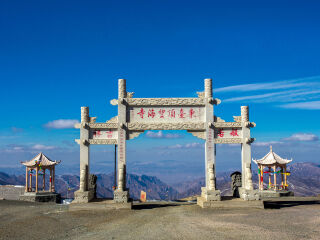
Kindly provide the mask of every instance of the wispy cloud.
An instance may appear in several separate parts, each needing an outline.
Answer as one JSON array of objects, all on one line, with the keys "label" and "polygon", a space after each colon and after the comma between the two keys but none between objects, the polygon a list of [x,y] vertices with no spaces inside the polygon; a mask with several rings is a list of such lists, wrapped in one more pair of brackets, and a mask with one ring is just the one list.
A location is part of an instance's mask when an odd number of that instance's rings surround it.
[{"label": "wispy cloud", "polygon": [[203,148],[204,146],[204,144],[203,143],[193,142],[191,143],[181,144],[177,144],[169,146],[166,148],[173,149],[184,149],[199,148]]},{"label": "wispy cloud", "polygon": [[255,95],[245,96],[229,98],[224,100],[223,102],[233,102],[245,100],[250,100],[267,99],[274,99],[275,96],[281,96],[286,95],[297,92],[297,90],[292,90],[294,91],[285,91],[269,93]]},{"label": "wispy cloud", "polygon": [[[276,107],[287,108],[304,109],[313,110],[320,109],[320,76],[316,76],[314,77],[309,77],[291,80],[266,83],[247,84],[230,86],[222,88],[215,89],[215,91],[222,94],[226,94],[227,97],[222,102],[237,102],[241,101],[255,103],[284,103],[275,105]],[[246,95],[244,96],[241,94],[245,92],[256,92],[256,94]],[[238,92],[241,96],[235,96],[234,97],[235,93],[231,98],[229,92],[237,93]]]},{"label": "wispy cloud", "polygon": [[35,144],[37,145],[33,145],[31,148],[31,149],[36,150],[51,150],[56,148],[56,146],[48,146],[40,144]]},{"label": "wispy cloud", "polygon": [[11,128],[12,132],[15,133],[19,133],[23,132],[23,129],[22,128],[12,127]]},{"label": "wispy cloud", "polygon": [[311,142],[318,141],[319,139],[319,137],[317,135],[309,133],[296,133],[298,134],[293,134],[293,135],[287,138],[283,138],[282,140],[289,141],[300,141]]},{"label": "wispy cloud", "polygon": [[54,120],[49,122],[44,125],[44,127],[52,129],[61,129],[74,128],[74,125],[77,123],[79,123],[79,121],[74,119],[57,119],[59,120]]},{"label": "wispy cloud", "polygon": [[317,135],[310,133],[295,133],[288,137],[284,138],[283,138],[279,141],[261,141],[263,142],[255,141],[253,144],[254,146],[261,147],[273,145],[288,145],[297,144],[297,142],[315,142],[319,141],[319,137]]},{"label": "wispy cloud", "polygon": [[163,133],[163,131],[154,132],[152,131],[147,131],[146,136],[146,137],[151,138],[162,138],[169,139],[176,138],[180,138],[183,136],[179,134],[174,134],[166,133],[168,134]]},{"label": "wispy cloud", "polygon": [[36,144],[32,145],[16,144],[7,144],[5,148],[1,149],[0,150],[0,151],[5,152],[34,152],[48,150],[54,150],[59,148],[56,146],[50,145]]},{"label": "wispy cloud", "polygon": [[268,141],[264,142],[254,142],[253,145],[256,146],[263,146],[263,147],[272,145],[283,144],[283,142],[277,141]]},{"label": "wispy cloud", "polygon": [[266,83],[260,83],[246,84],[236,85],[219,88],[214,89],[215,92],[237,92],[235,91],[242,92],[254,91],[263,90],[272,90],[283,89],[303,87],[310,86],[314,85],[314,82],[307,82],[313,80],[320,79],[320,76],[314,76],[312,77],[301,78],[290,80],[278,81]]},{"label": "wispy cloud", "polygon": [[306,101],[308,102],[303,102],[291,103],[279,105],[278,106],[282,108],[293,109],[313,110],[320,110],[320,101]]}]

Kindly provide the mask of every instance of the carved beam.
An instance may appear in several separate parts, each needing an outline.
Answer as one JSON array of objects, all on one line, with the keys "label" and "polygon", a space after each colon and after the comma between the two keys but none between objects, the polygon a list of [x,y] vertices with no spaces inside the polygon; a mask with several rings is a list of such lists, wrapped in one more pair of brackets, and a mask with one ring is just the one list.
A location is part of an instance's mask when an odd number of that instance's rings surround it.
[{"label": "carved beam", "polygon": [[128,123],[128,129],[131,130],[205,130],[205,128],[204,123]]},{"label": "carved beam", "polygon": [[116,145],[117,143],[117,139],[90,139],[89,142],[91,144],[97,144],[101,145],[100,144],[106,145],[110,144],[108,145]]},{"label": "carved beam", "polygon": [[237,143],[241,144],[243,140],[242,138],[215,138],[214,140],[215,144],[237,144]]},{"label": "carved beam", "polygon": [[214,122],[214,127],[218,128],[222,128],[235,127],[241,128],[242,126],[241,127],[241,122]]},{"label": "carved beam", "polygon": [[118,123],[89,123],[89,127],[92,129],[117,129],[118,127]]},{"label": "carved beam", "polygon": [[130,106],[203,106],[205,105],[204,100],[205,99],[199,98],[127,98],[126,101]]}]

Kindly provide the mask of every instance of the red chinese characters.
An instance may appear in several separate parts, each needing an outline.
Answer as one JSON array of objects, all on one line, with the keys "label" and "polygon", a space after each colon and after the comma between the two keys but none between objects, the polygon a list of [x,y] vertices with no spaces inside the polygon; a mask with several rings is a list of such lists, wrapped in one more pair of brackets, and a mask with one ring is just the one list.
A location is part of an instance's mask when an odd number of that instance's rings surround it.
[{"label": "red chinese characters", "polygon": [[164,118],[164,116],[165,110],[163,109],[161,109],[157,112],[160,114],[160,118]]},{"label": "red chinese characters", "polygon": [[236,137],[234,136],[239,136],[237,130],[237,129],[232,128],[232,130],[230,134],[230,135]]},{"label": "red chinese characters", "polygon": [[175,109],[170,109],[169,111],[169,115],[167,115],[171,118],[175,118]]},{"label": "red chinese characters", "polygon": [[148,119],[149,117],[154,118],[155,117],[155,113],[154,109],[149,109],[148,114]]},{"label": "red chinese characters", "polygon": [[185,118],[185,114],[183,109],[181,108],[178,116],[180,117],[178,118]]},{"label": "red chinese characters", "polygon": [[107,137],[108,138],[112,138],[113,132],[111,131],[106,131]]},{"label": "red chinese characters", "polygon": [[190,118],[195,117],[194,114],[195,116],[195,112],[193,108],[192,107],[189,111],[189,116]]},{"label": "red chinese characters", "polygon": [[101,135],[101,131],[99,129],[98,131],[94,131],[93,134],[94,137],[100,136]]},{"label": "red chinese characters", "polygon": [[145,111],[142,107],[140,110],[141,111],[136,114],[140,115],[140,116],[143,120],[145,112]]},{"label": "red chinese characters", "polygon": [[224,137],[224,132],[222,127],[220,130],[219,128],[217,133],[219,137]]}]

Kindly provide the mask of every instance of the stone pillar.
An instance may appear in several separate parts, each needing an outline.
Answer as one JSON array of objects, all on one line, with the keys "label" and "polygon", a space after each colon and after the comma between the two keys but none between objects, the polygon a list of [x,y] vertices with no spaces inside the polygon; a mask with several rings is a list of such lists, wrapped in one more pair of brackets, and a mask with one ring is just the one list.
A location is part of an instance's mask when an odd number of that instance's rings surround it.
[{"label": "stone pillar", "polygon": [[91,201],[93,198],[93,191],[89,189],[88,190],[88,185],[90,169],[90,154],[89,133],[90,133],[89,126],[90,119],[89,114],[89,107],[81,107],[81,116],[80,139],[80,185],[79,190],[75,192],[75,202],[78,203],[85,203]]},{"label": "stone pillar", "polygon": [[126,116],[127,112],[126,105],[126,99],[127,95],[126,88],[126,79],[119,79],[118,82],[118,140],[117,138],[118,146],[118,152],[117,156],[118,164],[117,168],[118,176],[118,181],[117,188],[114,192],[114,202],[119,203],[127,203],[129,199],[129,189],[126,188],[126,151],[127,125]]},{"label": "stone pillar", "polygon": [[254,190],[253,189],[252,175],[251,168],[251,139],[250,132],[249,111],[249,107],[247,106],[241,106],[241,115],[242,137],[241,151],[242,165],[242,186],[240,190],[240,195],[242,199],[247,200],[259,200],[259,195],[258,191]]},{"label": "stone pillar", "polygon": [[216,189],[216,175],[215,171],[216,155],[214,140],[214,113],[213,104],[214,104],[212,92],[212,79],[204,79],[204,90],[205,112],[205,128],[206,132],[205,153],[205,176],[206,178],[205,187],[202,188],[202,192],[201,196],[207,201],[217,201],[221,200],[221,196],[220,191]]}]

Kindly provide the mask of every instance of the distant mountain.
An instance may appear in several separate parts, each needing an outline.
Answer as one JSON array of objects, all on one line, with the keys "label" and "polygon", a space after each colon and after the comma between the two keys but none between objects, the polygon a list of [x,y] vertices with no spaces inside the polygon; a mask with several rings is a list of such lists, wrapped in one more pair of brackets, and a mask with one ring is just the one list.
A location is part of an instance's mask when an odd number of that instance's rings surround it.
[{"label": "distant mountain", "polygon": [[[127,185],[130,190],[130,197],[134,199],[140,199],[140,194],[141,190],[147,192],[147,199],[154,199],[169,200],[178,199],[179,195],[178,191],[164,183],[156,177],[144,175],[140,176],[133,174],[129,174],[127,177]],[[63,196],[61,197],[68,197],[73,198],[74,196],[73,192],[79,189],[79,176],[73,175],[62,175],[56,176],[55,183],[55,190]],[[97,174],[97,198],[113,198],[113,192],[112,188],[114,181],[114,174]],[[15,176],[0,172],[0,185],[25,185],[25,176],[23,175]],[[49,179],[46,179],[46,187],[48,190],[49,184]],[[39,182],[39,190],[42,190],[42,182]],[[33,187],[35,183],[33,179]]]},{"label": "distant mountain", "polygon": [[[200,194],[201,192],[201,187],[205,185],[205,177],[176,184],[170,186],[156,177],[143,175],[128,174],[127,179],[127,185],[130,190],[130,196],[135,199],[139,199],[141,190],[147,192],[147,199],[167,200],[171,200],[183,198]],[[310,196],[320,194],[320,165],[312,163],[292,163],[288,168],[291,173],[288,179],[289,188],[294,191],[296,196]],[[73,192],[79,189],[79,176],[73,175],[61,175],[56,177],[56,191],[62,195],[62,197],[69,197],[73,198]],[[113,198],[113,192],[112,188],[114,180],[114,174],[97,174],[97,198]],[[230,176],[231,172],[223,172],[221,173],[217,173],[217,188],[221,191],[222,195],[231,195],[230,184]],[[23,175],[15,176],[0,172],[0,185],[25,185],[25,176]],[[253,172],[253,182],[256,189],[257,187],[258,177],[256,169]],[[46,184],[48,188],[49,183],[48,179],[46,179]],[[41,182],[39,185],[41,191]]]},{"label": "distant mountain", "polygon": [[[295,196],[312,196],[320,194],[320,165],[315,164],[306,162],[307,163],[294,163],[288,165],[288,170],[291,174],[288,178],[288,182],[289,188],[294,192]],[[179,191],[181,199],[189,196],[201,194],[201,188],[205,183],[205,178],[200,178],[193,181],[186,182],[174,184],[173,187]],[[230,174],[233,172],[224,172],[222,173],[217,173],[217,188],[221,191],[222,195],[231,195],[231,185]],[[258,188],[258,175],[255,169],[253,172],[253,180],[254,188]],[[280,176],[278,176],[277,181],[279,182],[281,181]],[[265,184],[267,181],[265,178]]]}]

